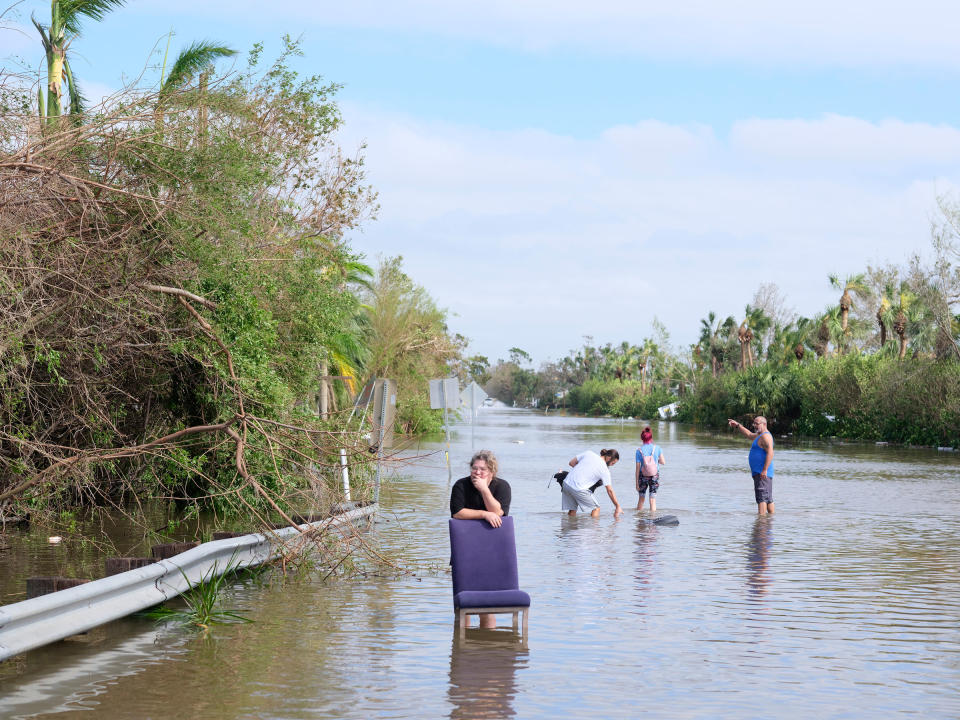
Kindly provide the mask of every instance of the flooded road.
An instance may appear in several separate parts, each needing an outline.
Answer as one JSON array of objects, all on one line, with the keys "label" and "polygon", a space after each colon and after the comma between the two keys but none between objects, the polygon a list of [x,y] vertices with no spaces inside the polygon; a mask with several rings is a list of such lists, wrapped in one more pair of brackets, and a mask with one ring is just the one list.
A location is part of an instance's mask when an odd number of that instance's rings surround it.
[{"label": "flooded road", "polygon": [[[654,423],[654,440],[663,446],[669,463],[662,471],[657,513],[677,515],[678,527],[653,526],[647,513],[634,512],[633,457],[641,427],[638,422],[546,416],[525,411],[483,410],[474,430],[462,423],[453,434],[454,479],[466,475],[472,446],[494,449],[513,489],[521,587],[533,597],[528,644],[518,643],[503,615],[499,631],[469,630],[465,642],[455,640],[448,562],[447,516],[448,484],[441,443],[424,444],[384,487],[382,515],[369,538],[388,552],[406,558],[418,571],[412,576],[290,583],[283,587],[248,582],[233,589],[226,604],[255,620],[254,624],[216,627],[208,639],[136,617],[20,657],[0,677],[0,717],[219,718],[630,718],[649,713],[654,717],[896,717],[955,718],[960,716],[960,474],[960,456],[934,451],[842,444],[792,445],[777,439],[774,517],[757,518],[743,437],[696,433],[676,424]],[[615,489],[626,512],[617,522],[604,495],[599,519],[561,514],[559,488],[549,477],[578,452],[617,447],[624,459],[612,469]]]}]

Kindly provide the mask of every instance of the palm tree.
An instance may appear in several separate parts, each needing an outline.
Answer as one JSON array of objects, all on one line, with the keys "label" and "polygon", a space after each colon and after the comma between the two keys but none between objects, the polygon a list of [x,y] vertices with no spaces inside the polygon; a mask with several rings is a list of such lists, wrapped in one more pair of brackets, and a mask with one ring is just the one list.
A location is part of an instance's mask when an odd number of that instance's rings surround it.
[{"label": "palm tree", "polygon": [[831,340],[834,340],[836,348],[836,339],[842,335],[842,330],[841,311],[839,306],[834,306],[827,309],[820,315],[814,319],[817,329],[813,345],[813,348],[818,358],[823,357],[828,353]]},{"label": "palm tree", "polygon": [[916,296],[907,289],[905,283],[901,285],[897,306],[891,308],[894,316],[893,329],[899,338],[900,346],[898,356],[901,360],[905,357],[907,346],[907,325],[911,318],[911,312]]},{"label": "palm tree", "polygon": [[747,306],[746,310],[747,314],[748,330],[747,336],[748,342],[747,348],[750,367],[754,367],[754,362],[753,341],[756,339],[761,346],[757,349],[762,352],[762,347],[763,339],[772,324],[771,318],[765,314],[761,307],[753,308]]},{"label": "palm tree", "polygon": [[200,75],[201,79],[205,78],[204,73],[219,59],[235,55],[236,51],[224,45],[206,41],[195,41],[179,53],[172,66],[169,74],[164,77],[166,69],[166,55],[161,72],[161,84],[154,113],[155,125],[160,133],[163,128],[163,110],[173,94],[187,86],[195,76]]},{"label": "palm tree", "polygon": [[30,18],[39,32],[44,49],[47,75],[45,104],[43,89],[38,91],[39,116],[49,124],[54,124],[63,113],[62,100],[65,82],[69,99],[70,115],[82,115],[84,100],[71,69],[67,52],[73,42],[80,34],[80,20],[85,17],[99,22],[110,11],[125,4],[125,0],[51,0],[51,20],[49,25],[41,25],[34,17]]},{"label": "palm tree", "polygon": [[741,359],[740,366],[741,370],[747,367],[747,353],[746,349],[747,339],[747,330],[746,319],[744,319],[738,328],[737,333],[737,339],[740,345]]},{"label": "palm tree", "polygon": [[839,303],[841,322],[841,335],[837,347],[838,354],[842,354],[848,335],[848,321],[849,311],[853,306],[853,294],[862,300],[869,297],[871,293],[866,283],[865,274],[849,275],[842,284],[837,275],[830,275],[829,279],[832,287],[843,290]]},{"label": "palm tree", "polygon": [[[642,348],[638,348],[638,356],[637,365],[640,373],[641,387],[641,393],[646,395],[647,389],[647,381],[651,356],[656,357],[659,353],[659,349],[655,342],[649,339],[644,339],[644,344]],[[654,368],[658,366],[655,363]]]},{"label": "palm tree", "polygon": [[881,350],[885,346],[887,338],[887,326],[892,324],[895,318],[895,314],[893,311],[895,295],[895,290],[892,283],[887,283],[884,288],[875,317],[879,328],[880,337],[879,342]]},{"label": "palm tree", "polygon": [[705,319],[701,319],[700,345],[707,351],[710,357],[712,373],[716,378],[722,366],[722,362],[725,352],[725,343],[724,338],[728,337],[732,329],[736,324],[732,315],[721,321],[717,320],[717,316],[711,311]]},{"label": "palm tree", "polygon": [[719,331],[719,323],[715,329],[714,324],[716,317],[714,312],[710,311],[706,319],[701,319],[701,331],[698,345],[698,349],[704,349],[710,357],[711,363],[711,368],[713,377],[717,377],[718,371],[718,361],[714,351],[716,336]]},{"label": "palm tree", "polygon": [[745,316],[737,332],[737,338],[741,345],[741,368],[754,367],[754,356],[752,342],[756,339],[762,338],[764,334],[771,325],[771,320],[765,314],[761,308],[752,308],[748,304],[745,309]]},{"label": "palm tree", "polygon": [[[356,394],[358,382],[370,356],[370,349],[365,339],[369,332],[369,313],[372,308],[368,305],[360,304],[356,311],[327,341],[326,347],[320,358],[320,377],[319,404],[321,417],[327,417],[328,404],[336,410],[336,395],[333,384],[329,382],[331,374],[340,377],[350,397]],[[371,292],[374,272],[370,266],[356,261],[347,261],[338,267],[343,276],[340,285],[344,292],[355,292],[361,288]]]},{"label": "palm tree", "polygon": [[794,324],[793,329],[789,335],[789,341],[792,346],[792,351],[798,363],[803,361],[805,354],[805,347],[808,342],[813,325],[813,321],[805,317],[799,317]]}]

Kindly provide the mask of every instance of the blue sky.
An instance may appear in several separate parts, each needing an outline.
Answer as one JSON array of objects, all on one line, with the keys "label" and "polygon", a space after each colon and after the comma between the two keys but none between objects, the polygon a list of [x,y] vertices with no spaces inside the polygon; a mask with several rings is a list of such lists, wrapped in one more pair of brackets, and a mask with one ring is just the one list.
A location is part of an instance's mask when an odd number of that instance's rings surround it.
[{"label": "blue sky", "polygon": [[[960,57],[955,36],[960,7],[946,2],[809,2],[791,9],[758,0],[681,0],[668,6],[629,2],[395,0],[389,3],[356,0],[347,6],[301,2],[135,0],[87,29],[73,49],[82,58],[74,67],[92,98],[106,93],[159,59],[149,51],[174,28],[174,49],[197,38],[217,39],[243,51],[259,40],[275,53],[283,32],[304,38],[301,69],[345,85],[339,96],[346,123],[339,142],[349,151],[365,141],[370,180],[380,192],[381,216],[350,241],[373,261],[378,254],[403,255],[408,273],[452,313],[450,327],[471,339],[471,350],[495,359],[519,345],[540,361],[558,358],[590,336],[597,342],[640,341],[650,334],[654,315],[666,325],[676,346],[694,342],[702,316],[740,314],[762,283],[776,283],[792,309],[809,316],[836,300],[826,275],[858,272],[870,264],[903,263],[915,251],[930,257],[930,228],[940,195],[952,195],[960,182]],[[0,34],[0,56],[15,53],[37,68],[41,54],[28,15],[46,19],[49,3],[24,1],[6,15]]]}]

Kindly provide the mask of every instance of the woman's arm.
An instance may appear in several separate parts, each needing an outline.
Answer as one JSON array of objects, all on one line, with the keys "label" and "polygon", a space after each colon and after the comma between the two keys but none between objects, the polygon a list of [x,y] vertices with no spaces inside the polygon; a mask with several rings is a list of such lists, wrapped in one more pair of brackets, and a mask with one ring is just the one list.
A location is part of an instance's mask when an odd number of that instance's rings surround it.
[{"label": "woman's arm", "polygon": [[500,527],[502,523],[501,516],[494,512],[483,510],[476,510],[464,508],[451,516],[458,519],[476,519],[485,520],[493,527]]}]

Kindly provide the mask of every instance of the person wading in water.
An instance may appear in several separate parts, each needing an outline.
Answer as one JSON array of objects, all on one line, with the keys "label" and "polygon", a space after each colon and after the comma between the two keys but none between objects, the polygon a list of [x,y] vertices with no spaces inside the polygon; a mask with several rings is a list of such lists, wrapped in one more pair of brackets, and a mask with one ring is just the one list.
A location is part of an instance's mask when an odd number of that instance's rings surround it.
[{"label": "person wading in water", "polygon": [[593,518],[599,516],[600,506],[592,492],[603,485],[614,506],[614,518],[619,517],[623,511],[613,490],[611,477],[609,469],[619,460],[619,452],[614,449],[603,449],[599,454],[589,451],[579,454],[568,463],[572,469],[561,482],[562,496],[562,508],[570,515],[576,515],[578,509],[589,512]]},{"label": "person wading in water", "polygon": [[772,488],[774,472],[774,443],[772,435],[767,429],[767,420],[762,416],[757,416],[752,423],[752,431],[733,419],[728,419],[728,425],[739,430],[742,434],[753,441],[748,458],[749,464],[754,482],[755,496],[758,508],[758,514],[774,514],[773,492]]}]

